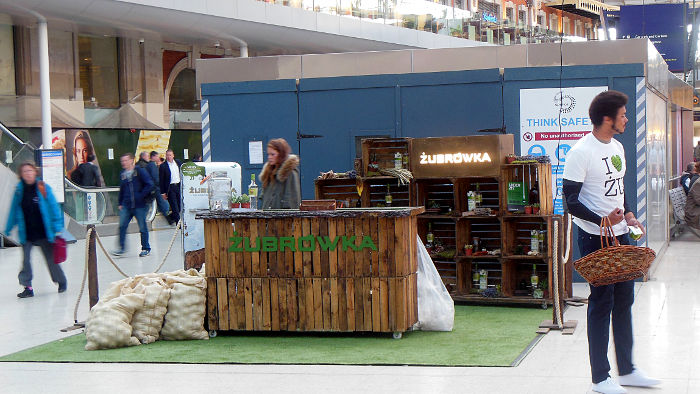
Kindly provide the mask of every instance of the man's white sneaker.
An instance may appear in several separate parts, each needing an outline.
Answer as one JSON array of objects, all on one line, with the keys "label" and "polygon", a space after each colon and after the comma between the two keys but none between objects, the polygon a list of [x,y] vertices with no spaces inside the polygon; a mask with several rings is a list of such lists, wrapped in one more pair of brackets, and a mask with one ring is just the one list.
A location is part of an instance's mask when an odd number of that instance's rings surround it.
[{"label": "man's white sneaker", "polygon": [[601,382],[592,385],[592,391],[605,394],[623,394],[627,392],[624,388],[620,386],[617,382],[610,377],[607,378],[607,379]]},{"label": "man's white sneaker", "polygon": [[619,377],[619,381],[620,385],[627,386],[648,387],[657,385],[662,382],[658,379],[652,378],[648,376],[642,371],[635,368],[632,373],[625,375]]}]

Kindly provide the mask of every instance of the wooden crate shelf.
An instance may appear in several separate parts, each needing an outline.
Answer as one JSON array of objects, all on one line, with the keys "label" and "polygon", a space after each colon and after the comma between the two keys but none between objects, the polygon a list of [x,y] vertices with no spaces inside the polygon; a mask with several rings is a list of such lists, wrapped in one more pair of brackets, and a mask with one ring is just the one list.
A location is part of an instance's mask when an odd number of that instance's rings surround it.
[{"label": "wooden crate shelf", "polygon": [[[362,170],[361,175],[368,178],[368,166],[374,158],[379,168],[395,168],[394,156],[397,152],[402,154],[402,157],[409,157],[411,138],[371,138],[362,140]],[[408,162],[405,168],[410,168],[410,162]]]},{"label": "wooden crate shelf", "polygon": [[[422,176],[416,176],[409,185],[399,186],[396,178],[385,176],[364,177],[361,207],[372,207],[383,203],[387,184],[391,185],[392,206],[424,206],[427,212],[417,216],[417,232],[423,242],[430,222],[435,237],[445,248],[455,250],[455,258],[447,259],[434,256],[434,262],[443,281],[455,300],[500,304],[551,304],[551,300],[533,299],[529,288],[527,295],[520,295],[524,290],[520,282],[524,280],[528,287],[532,264],[536,264],[539,278],[548,280],[547,293],[552,294],[553,222],[557,221],[561,224],[561,216],[553,215],[551,163],[532,163],[528,164],[498,164],[492,172],[477,172],[466,168],[464,173],[454,167],[441,177],[433,166]],[[366,171],[370,155],[375,155],[381,168],[393,167],[393,154],[399,150],[402,154],[418,149],[422,139],[363,139],[363,171]],[[532,189],[536,190],[540,212],[536,214],[509,211],[507,201],[507,184],[512,181],[523,182],[528,198]],[[488,287],[500,289],[502,297],[488,298],[473,293],[472,275],[477,266],[488,267]],[[481,206],[492,209],[493,215],[464,215],[468,210],[468,192],[476,191],[477,183],[482,197]],[[544,249],[540,255],[526,255],[530,245],[530,233],[532,229],[545,231]],[[480,247],[489,251],[500,249],[499,255],[465,256],[464,244],[473,244],[474,237],[480,237]],[[335,193],[352,193],[352,186],[338,180]],[[566,274],[567,282],[561,290],[563,294],[571,294],[570,274]],[[559,256],[564,247],[563,237],[564,229],[561,225],[559,233]],[[319,186],[332,194],[333,182]],[[417,159],[411,168],[415,175],[420,173]],[[317,186],[317,198],[322,199],[326,194]],[[428,211],[433,201],[440,207],[437,211]]]}]

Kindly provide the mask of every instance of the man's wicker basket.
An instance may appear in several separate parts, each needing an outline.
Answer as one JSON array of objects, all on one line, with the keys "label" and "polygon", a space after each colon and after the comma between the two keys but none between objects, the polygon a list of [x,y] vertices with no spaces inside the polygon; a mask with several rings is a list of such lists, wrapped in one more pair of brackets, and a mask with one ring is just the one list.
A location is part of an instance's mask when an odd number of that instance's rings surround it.
[{"label": "man's wicker basket", "polygon": [[[651,248],[628,245],[620,245],[613,232],[609,218],[604,217],[601,223],[601,249],[579,259],[574,262],[574,267],[579,274],[593,286],[601,286],[631,280],[642,276],[646,279],[649,268],[655,257],[655,253]],[[615,241],[611,244],[610,239]]]}]

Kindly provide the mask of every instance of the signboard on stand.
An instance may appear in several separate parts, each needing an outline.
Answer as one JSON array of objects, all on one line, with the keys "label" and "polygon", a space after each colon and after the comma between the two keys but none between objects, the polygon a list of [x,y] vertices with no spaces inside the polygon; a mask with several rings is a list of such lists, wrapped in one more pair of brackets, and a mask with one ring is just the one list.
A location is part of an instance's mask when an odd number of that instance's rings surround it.
[{"label": "signboard on stand", "polygon": [[411,171],[416,178],[433,178],[473,176],[496,177],[500,175],[500,166],[504,163],[506,155],[513,153],[513,146],[514,142],[513,135],[506,134],[504,135],[418,138],[412,139],[411,148]]},{"label": "signboard on stand", "polygon": [[194,267],[199,269],[204,261],[204,225],[202,220],[196,220],[194,210],[209,209],[208,179],[212,177],[229,177],[232,182],[232,187],[237,195],[241,195],[241,168],[239,164],[234,162],[186,162],[181,167],[181,179],[183,204],[182,208],[183,236],[183,244],[186,269]]},{"label": "signboard on stand", "polygon": [[520,154],[537,156],[548,155],[552,163],[552,193],[554,200],[554,214],[563,214],[562,188],[562,177],[567,153],[580,138],[592,131],[593,126],[588,115],[589,106],[595,96],[604,91],[608,90],[607,86],[590,87],[525,89],[520,89]]},{"label": "signboard on stand", "polygon": [[64,158],[62,149],[40,149],[36,151],[36,161],[42,171],[41,175],[41,179],[50,186],[57,202],[61,204],[65,202],[64,173]]}]

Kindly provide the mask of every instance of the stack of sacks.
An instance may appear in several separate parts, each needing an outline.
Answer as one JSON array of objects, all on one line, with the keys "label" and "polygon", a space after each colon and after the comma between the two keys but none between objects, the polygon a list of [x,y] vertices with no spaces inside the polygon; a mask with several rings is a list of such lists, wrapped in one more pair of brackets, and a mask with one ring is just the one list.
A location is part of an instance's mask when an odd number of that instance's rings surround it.
[{"label": "stack of sacks", "polygon": [[209,339],[203,326],[206,307],[206,278],[194,269],[161,274],[152,273],[124,279],[113,283],[95,307],[91,310],[86,324],[87,350],[104,349],[152,343],[160,338],[172,340],[191,339]]},{"label": "stack of sacks", "polygon": [[187,271],[181,270],[171,273],[165,274],[165,281],[172,289],[167,311],[161,333],[163,340],[209,339],[208,335],[204,327],[204,319],[206,311],[206,278],[195,269],[191,269]]}]

